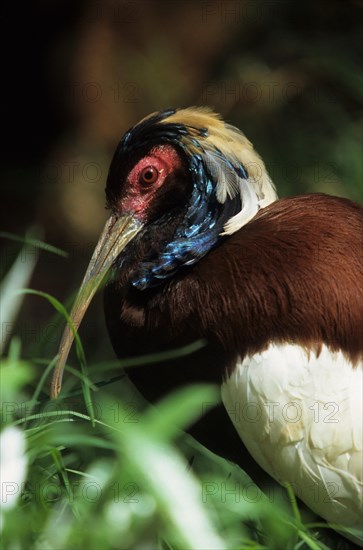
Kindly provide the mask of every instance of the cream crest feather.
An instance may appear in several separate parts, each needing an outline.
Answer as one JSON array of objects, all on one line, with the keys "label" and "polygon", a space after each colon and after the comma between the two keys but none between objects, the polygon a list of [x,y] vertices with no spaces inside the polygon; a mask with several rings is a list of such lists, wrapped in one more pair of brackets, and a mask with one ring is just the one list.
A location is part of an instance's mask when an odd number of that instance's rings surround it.
[{"label": "cream crest feather", "polygon": [[[182,137],[181,140],[190,154],[200,154],[210,175],[216,183],[217,199],[220,203],[224,203],[228,197],[233,198],[239,192],[241,197],[242,209],[239,213],[228,220],[224,227],[224,234],[233,234],[252,219],[260,209],[275,201],[278,197],[274,186],[268,174],[264,163],[254,149],[252,144],[240,130],[222,120],[219,114],[215,113],[207,107],[191,107],[178,110],[171,115],[163,119],[162,123],[172,123],[183,124],[188,130],[188,135]],[[240,166],[249,174],[247,178],[240,176]]]}]

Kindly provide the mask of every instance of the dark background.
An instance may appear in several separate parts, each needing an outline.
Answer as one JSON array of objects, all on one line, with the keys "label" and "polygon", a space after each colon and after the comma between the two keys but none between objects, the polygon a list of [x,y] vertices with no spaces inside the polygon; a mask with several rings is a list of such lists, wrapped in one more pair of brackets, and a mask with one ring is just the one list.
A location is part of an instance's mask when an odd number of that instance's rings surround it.
[{"label": "dark background", "polygon": [[[232,0],[228,1],[125,0],[81,2],[45,1],[7,2],[2,9],[2,100],[1,229],[23,236],[30,229],[44,240],[69,252],[68,260],[42,251],[30,284],[34,288],[48,292],[64,302],[77,287],[106,216],[103,194],[108,167],[114,149],[123,132],[149,112],[171,107],[208,104],[246,133],[264,159],[280,196],[316,191],[328,192],[363,202],[362,175],[362,3],[354,0],[313,2]],[[44,335],[44,328],[52,315],[51,306],[37,297],[28,297],[24,303],[16,330],[21,336],[25,350]],[[88,316],[84,342],[88,356],[113,357],[105,332],[99,297]],[[2,238],[1,268],[4,274],[16,256],[19,245]],[[55,351],[60,336],[58,332],[48,343]]]}]

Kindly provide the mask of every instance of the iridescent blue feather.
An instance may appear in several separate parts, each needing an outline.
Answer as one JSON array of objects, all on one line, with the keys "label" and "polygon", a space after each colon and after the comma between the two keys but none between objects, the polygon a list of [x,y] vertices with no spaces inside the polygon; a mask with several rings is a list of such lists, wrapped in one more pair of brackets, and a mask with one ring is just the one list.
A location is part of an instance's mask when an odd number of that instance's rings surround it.
[{"label": "iridescent blue feather", "polygon": [[167,244],[164,250],[154,262],[144,262],[140,264],[137,275],[132,281],[133,286],[141,290],[157,285],[163,280],[172,276],[182,267],[192,265],[206,255],[222,238],[221,233],[227,220],[240,211],[241,207],[240,195],[236,195],[235,199],[229,199],[223,204],[218,202],[216,196],[216,185],[204,164],[201,155],[195,154],[190,157],[190,167],[193,183],[193,188],[185,217],[176,230],[173,240]]}]

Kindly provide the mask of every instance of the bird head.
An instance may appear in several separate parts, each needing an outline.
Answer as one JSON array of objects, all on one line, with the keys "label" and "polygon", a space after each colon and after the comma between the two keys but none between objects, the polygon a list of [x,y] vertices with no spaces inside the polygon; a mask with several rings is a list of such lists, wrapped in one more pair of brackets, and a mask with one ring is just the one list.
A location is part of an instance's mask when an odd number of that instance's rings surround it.
[{"label": "bird head", "polygon": [[[119,271],[128,272],[128,283],[141,291],[160,284],[180,270],[189,268],[223,240],[249,222],[259,210],[277,199],[277,195],[263,163],[244,134],[207,108],[187,108],[151,114],[125,133],[116,150],[110,166],[106,188],[107,206],[111,212],[92,257],[70,316],[71,326],[67,325],[61,342],[58,361],[54,374],[51,392],[53,397],[59,394],[64,365],[75,333],[94,294],[113,266]],[[135,242],[139,244],[139,256],[133,254]]]}]

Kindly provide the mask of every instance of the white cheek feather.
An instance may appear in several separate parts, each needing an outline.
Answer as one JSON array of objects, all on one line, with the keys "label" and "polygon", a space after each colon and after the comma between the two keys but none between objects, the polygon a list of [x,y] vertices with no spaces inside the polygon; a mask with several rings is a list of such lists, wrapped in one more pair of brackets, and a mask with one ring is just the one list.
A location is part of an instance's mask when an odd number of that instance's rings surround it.
[{"label": "white cheek feather", "polygon": [[242,210],[238,214],[229,219],[227,223],[224,226],[224,232],[220,235],[228,235],[232,234],[248,223],[257,213],[260,207],[258,198],[255,192],[253,185],[249,179],[245,179],[239,182]]},{"label": "white cheek feather", "polygon": [[259,210],[277,199],[277,195],[271,180],[264,168],[260,167],[260,173],[253,177],[243,178],[238,175],[237,171],[228,164],[228,160],[233,166],[238,166],[238,159],[231,157],[226,160],[214,151],[205,150],[202,155],[206,167],[211,177],[216,183],[216,191],[217,200],[222,204],[229,198],[233,198],[239,193],[241,198],[242,208],[240,212],[228,220],[221,235],[231,235],[252,220]]},{"label": "white cheek feather", "polygon": [[341,352],[332,352],[324,345],[319,356],[293,344],[277,345],[271,344],[266,351],[245,358],[242,362],[238,362],[234,371],[222,386],[222,399],[234,425],[243,442],[256,462],[276,480],[281,483],[289,482],[298,497],[314,511],[331,523],[348,527],[350,538],[360,545],[363,541],[362,516],[362,478],[363,470],[362,447],[362,412],[363,362],[354,368]]},{"label": "white cheek feather", "polygon": [[228,165],[223,157],[217,155],[215,151],[211,151],[205,150],[202,154],[204,163],[211,177],[216,183],[216,194],[218,202],[222,204],[229,198],[234,198],[239,191],[240,187],[240,179],[236,171]]},{"label": "white cheek feather", "polygon": [[[265,207],[276,200],[277,196],[274,190],[273,185],[268,175],[265,173],[266,184],[264,188],[268,190],[259,196],[255,180],[251,178],[246,179],[238,178],[239,191],[241,198],[242,208],[240,212],[228,220],[228,221],[224,226],[224,232],[220,235],[231,235],[240,229],[250,221],[251,221],[260,209]],[[219,182],[218,189],[219,189],[225,185],[223,180]]]}]

